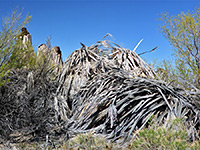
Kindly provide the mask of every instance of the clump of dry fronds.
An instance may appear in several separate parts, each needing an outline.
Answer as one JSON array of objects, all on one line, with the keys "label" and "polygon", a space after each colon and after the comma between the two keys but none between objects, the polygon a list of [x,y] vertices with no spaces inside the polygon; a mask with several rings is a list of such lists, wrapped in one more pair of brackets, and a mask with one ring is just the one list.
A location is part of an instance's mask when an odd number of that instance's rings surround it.
[{"label": "clump of dry fronds", "polygon": [[70,55],[65,63],[59,79],[60,83],[57,91],[56,104],[56,109],[63,120],[67,120],[67,130],[73,131],[77,133],[92,131],[99,133],[104,134],[106,138],[114,140],[132,138],[136,130],[139,130],[148,125],[153,116],[158,124],[168,126],[167,122],[169,119],[182,118],[188,128],[188,133],[192,139],[199,138],[199,108],[194,104],[192,99],[188,98],[186,92],[180,89],[170,86],[164,82],[155,78],[156,75],[152,69],[133,51],[119,47],[113,46],[105,41],[100,41],[89,47],[82,44],[81,48]]},{"label": "clump of dry fronds", "polygon": [[169,120],[178,118],[182,119],[188,133],[188,138],[192,140],[199,139],[199,129],[200,125],[199,118],[199,109],[196,105],[191,97],[189,97],[185,91],[169,85],[162,81],[157,79],[156,75],[152,69],[134,52],[104,40],[88,47],[82,44],[81,48],[73,52],[66,60],[60,73],[55,80],[50,79],[51,73],[48,76],[49,69],[44,69],[30,73],[26,69],[12,72],[9,78],[11,83],[6,84],[4,89],[0,89],[2,107],[0,131],[1,138],[7,134],[7,139],[17,142],[22,141],[33,141],[42,140],[47,142],[68,139],[75,136],[77,134],[91,132],[104,135],[102,136],[113,141],[125,140],[134,138],[137,132],[143,128],[148,127],[153,117],[154,122],[167,128],[170,126]]},{"label": "clump of dry fronds", "polygon": [[70,119],[69,128],[68,130],[75,130],[83,132],[88,131],[93,131],[96,133],[104,134],[106,138],[114,140],[122,138],[132,138],[134,132],[148,126],[152,116],[158,124],[167,127],[169,126],[168,121],[172,119],[182,118],[184,123],[187,124],[190,138],[197,137],[199,138],[198,132],[199,124],[199,111],[195,105],[191,103],[190,99],[189,99],[183,95],[184,91],[179,90],[169,86],[162,82],[153,79],[141,78],[130,74],[119,69],[114,69],[104,73],[102,73],[93,78],[87,85],[82,87],[74,100],[72,116]]},{"label": "clump of dry fronds", "polygon": [[65,115],[69,114],[70,109],[72,109],[72,104],[74,97],[80,89],[80,87],[84,85],[100,73],[104,73],[115,68],[120,68],[126,71],[128,71],[137,76],[147,78],[154,78],[155,74],[153,70],[134,52],[127,49],[122,48],[117,45],[117,47],[112,45],[109,41],[103,40],[105,41],[100,41],[93,45],[89,47],[82,44],[81,48],[73,52],[66,60],[63,66],[63,68],[59,77],[59,86],[57,90],[56,105],[60,100],[60,105],[64,106],[66,111],[62,111],[60,115],[61,115],[63,119],[67,117]]}]

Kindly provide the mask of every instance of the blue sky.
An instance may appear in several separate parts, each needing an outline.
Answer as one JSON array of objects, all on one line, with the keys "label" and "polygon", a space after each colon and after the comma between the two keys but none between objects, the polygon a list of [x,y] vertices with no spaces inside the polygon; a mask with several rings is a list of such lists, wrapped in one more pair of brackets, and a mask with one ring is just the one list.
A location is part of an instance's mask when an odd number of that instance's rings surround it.
[{"label": "blue sky", "polygon": [[161,13],[168,12],[170,16],[179,15],[182,11],[186,12],[189,10],[193,10],[200,7],[200,0],[131,0],[107,0],[109,1],[101,0],[72,0],[74,1],[62,0],[58,1],[52,0],[35,1],[27,0],[0,0],[0,11],[1,17],[0,24],[3,17],[8,16],[14,9],[23,10],[23,13],[32,15],[32,19],[30,23],[27,27],[32,36],[32,41],[35,49],[37,52],[37,47],[41,44],[46,42],[47,37],[51,36],[52,38],[51,42],[53,46],[60,46],[61,48],[64,60],[75,50],[81,47],[80,42],[84,43],[85,45],[89,46],[99,40],[101,40],[106,33],[109,33],[113,35],[113,41],[121,46],[129,49],[133,49],[141,39],[144,39],[135,52],[139,53],[150,50],[157,46],[159,46],[157,50],[151,53],[146,54],[142,56],[148,63],[152,62],[154,59],[158,59],[158,61],[162,61],[164,59],[171,59],[172,48],[167,40],[163,36],[159,29],[159,24],[161,23],[159,20]]}]

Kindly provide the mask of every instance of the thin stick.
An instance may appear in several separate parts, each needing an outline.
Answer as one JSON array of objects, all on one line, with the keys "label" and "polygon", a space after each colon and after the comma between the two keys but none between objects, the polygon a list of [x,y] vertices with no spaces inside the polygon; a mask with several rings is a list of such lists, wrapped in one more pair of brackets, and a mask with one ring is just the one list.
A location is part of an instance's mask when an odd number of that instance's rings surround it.
[{"label": "thin stick", "polygon": [[139,56],[144,54],[147,53],[152,52],[158,48],[159,47],[156,47],[152,49],[153,50],[143,52],[138,54]]},{"label": "thin stick", "polygon": [[143,40],[142,38],[133,50],[134,52]]}]

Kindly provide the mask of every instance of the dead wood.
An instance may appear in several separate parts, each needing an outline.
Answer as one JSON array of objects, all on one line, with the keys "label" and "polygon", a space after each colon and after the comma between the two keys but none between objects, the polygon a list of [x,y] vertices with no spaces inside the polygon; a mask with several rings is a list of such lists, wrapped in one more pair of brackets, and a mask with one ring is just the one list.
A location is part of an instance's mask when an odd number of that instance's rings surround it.
[{"label": "dead wood", "polygon": [[67,139],[74,136],[79,133],[91,132],[104,135],[104,137],[113,141],[126,140],[134,137],[137,131],[149,125],[150,121],[154,118],[155,123],[166,128],[170,126],[168,120],[177,118],[181,118],[188,131],[189,139],[199,139],[200,116],[198,107],[194,101],[191,93],[167,84],[161,80],[157,80],[155,72],[133,51],[123,48],[116,44],[105,40],[88,47],[83,44],[81,48],[73,52],[66,60],[60,73],[57,77],[52,79],[52,70],[42,67],[39,71],[35,70],[31,72],[28,69],[11,71],[9,77],[10,81],[4,86],[0,87],[0,139],[9,140],[13,142],[54,140],[54,141]]},{"label": "dead wood", "polygon": [[[53,81],[48,79],[49,75],[48,72],[41,72],[41,70],[28,72],[30,71],[25,69],[23,70],[14,70],[10,72],[8,77],[10,81],[4,86],[0,86],[0,139],[6,140],[10,140],[14,139],[14,141],[27,141],[33,139],[31,138],[37,139],[44,138],[50,129],[56,125],[57,125],[56,114],[54,107],[53,99],[57,88],[57,84]],[[24,134],[25,139],[22,139]]]}]

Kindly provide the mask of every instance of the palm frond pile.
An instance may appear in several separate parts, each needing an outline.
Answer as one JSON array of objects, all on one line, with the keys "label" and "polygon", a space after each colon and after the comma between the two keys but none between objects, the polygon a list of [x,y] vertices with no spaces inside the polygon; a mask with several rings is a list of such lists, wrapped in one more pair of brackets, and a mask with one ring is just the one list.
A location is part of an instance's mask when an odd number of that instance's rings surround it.
[{"label": "palm frond pile", "polygon": [[60,73],[59,73],[53,81],[50,69],[42,69],[41,71],[29,72],[27,69],[10,72],[9,81],[4,87],[0,87],[0,139],[8,139],[16,142],[25,141],[45,141],[58,139],[61,135],[67,139],[79,133],[85,133],[89,132],[98,134],[102,134],[106,138],[115,141],[121,140],[124,141],[134,137],[139,130],[149,125],[152,120],[159,125],[166,127],[170,126],[169,120],[179,117],[187,128],[190,140],[199,139],[200,117],[199,109],[192,98],[186,91],[169,85],[163,81],[158,80],[156,73],[133,51],[121,47],[114,43],[104,40],[88,47],[82,44],[81,48],[73,52],[66,60]]},{"label": "palm frond pile", "polygon": [[168,121],[177,118],[182,118],[182,120],[188,127],[190,138],[199,137],[197,129],[199,128],[199,119],[200,115],[197,107],[190,103],[192,101],[183,95],[183,91],[179,91],[172,87],[168,86],[164,83],[153,79],[147,79],[138,77],[130,74],[119,69],[114,69],[104,73],[100,74],[93,78],[86,86],[82,87],[74,101],[73,108],[73,114],[71,119],[74,124],[69,124],[69,130],[76,130],[81,132],[92,131],[99,134],[100,133],[105,135],[105,137],[114,141],[123,138],[133,138],[133,132],[141,129],[149,124],[152,117],[160,125],[169,126]]},{"label": "palm frond pile", "polygon": [[117,47],[103,41],[101,41],[89,47],[84,45],[78,50],[71,54],[68,58],[65,63],[59,79],[60,83],[57,91],[56,104],[56,109],[63,120],[67,120],[66,123],[67,130],[78,133],[87,132],[94,132],[98,134],[104,134],[106,138],[113,140],[132,138],[134,135],[134,131],[141,129],[149,124],[150,121],[153,117],[157,123],[166,127],[170,125],[168,122],[170,119],[181,118],[188,128],[188,133],[192,139],[199,138],[199,121],[200,117],[198,107],[193,102],[193,100],[187,97],[185,91],[168,85],[164,82],[156,79],[156,75],[152,69],[134,52],[130,50],[122,48],[117,45]]},{"label": "palm frond pile", "polygon": [[[59,77],[59,86],[57,90],[57,96],[55,100],[56,105],[62,105],[62,111],[57,110],[60,114],[62,119],[66,120],[66,116],[69,116],[69,113],[72,108],[72,105],[74,97],[83,85],[84,85],[100,73],[104,73],[113,68],[120,68],[130,72],[137,76],[141,77],[150,78],[154,78],[155,74],[153,70],[134,52],[127,49],[122,48],[117,45],[119,47],[113,47],[109,42],[105,41],[100,41],[93,45],[89,47],[82,44],[81,48],[73,52],[66,60],[63,66],[63,68]],[[55,108],[60,109],[59,106]]]}]

